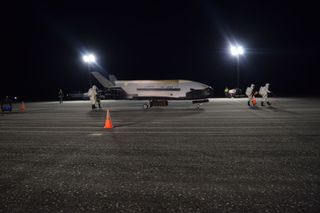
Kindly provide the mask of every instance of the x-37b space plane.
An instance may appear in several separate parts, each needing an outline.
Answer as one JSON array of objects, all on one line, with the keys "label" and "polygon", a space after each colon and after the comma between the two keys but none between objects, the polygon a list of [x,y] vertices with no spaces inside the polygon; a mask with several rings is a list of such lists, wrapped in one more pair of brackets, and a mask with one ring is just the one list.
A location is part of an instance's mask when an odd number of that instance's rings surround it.
[{"label": "x-37b space plane", "polygon": [[203,103],[209,102],[208,98],[213,97],[213,88],[207,85],[198,82],[187,80],[117,80],[114,75],[109,75],[109,79],[106,78],[98,72],[90,72],[104,88],[102,94],[106,99],[131,100],[147,100],[148,103],[143,104],[143,108],[147,109],[153,106],[167,106],[169,100],[190,100],[199,107]]}]

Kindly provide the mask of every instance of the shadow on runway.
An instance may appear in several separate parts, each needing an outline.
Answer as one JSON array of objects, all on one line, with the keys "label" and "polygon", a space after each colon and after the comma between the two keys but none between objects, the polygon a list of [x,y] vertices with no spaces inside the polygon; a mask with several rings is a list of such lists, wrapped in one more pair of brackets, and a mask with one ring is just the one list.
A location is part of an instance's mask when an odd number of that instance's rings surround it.
[{"label": "shadow on runway", "polygon": [[[114,123],[114,127],[123,127],[139,125],[144,124],[149,125],[147,124],[156,120],[161,120],[168,117],[168,115],[172,118],[179,118],[192,116],[201,113],[205,112],[205,109],[185,108],[152,108],[147,110],[139,109],[123,109],[125,110],[117,109],[113,109],[115,110],[110,109],[111,118],[115,117],[115,120],[120,117],[126,117],[126,121],[121,124]],[[87,114],[90,117],[95,118],[104,118],[106,115],[106,109],[97,109],[99,110],[88,111]]]},{"label": "shadow on runway", "polygon": [[143,110],[143,111],[148,112],[182,112],[180,113],[185,112],[203,112],[206,110],[203,108],[198,109],[196,108],[185,108],[181,107],[169,108],[171,107],[164,108],[154,107],[156,108],[151,108],[147,110]]},{"label": "shadow on runway", "polygon": [[[157,107],[148,109],[146,110],[137,108],[133,109],[123,109],[125,110],[120,109],[116,109],[116,107],[114,108],[109,108],[110,112],[115,113],[129,113],[133,112],[144,113],[151,113],[158,112],[162,113],[171,112],[180,112],[178,113],[188,112],[188,113],[192,112],[194,113],[205,112],[205,109],[203,108],[198,109],[196,108],[169,108],[171,107],[165,108],[161,108]],[[107,109],[103,108],[105,109],[100,109],[89,111],[88,112],[89,116],[91,114],[97,114],[106,113],[107,111]]]},{"label": "shadow on runway", "polygon": [[290,111],[282,108],[271,106],[267,106],[266,109],[274,112],[285,113],[291,114],[293,115],[297,115],[301,114],[301,113]]},{"label": "shadow on runway", "polygon": [[133,125],[146,123],[145,119],[144,121],[140,121],[130,122],[131,123],[127,122],[129,123],[119,124],[114,124],[114,128],[120,127],[124,127],[133,126]]},{"label": "shadow on runway", "polygon": [[260,107],[256,106],[250,106],[249,109],[254,110],[262,110]]}]

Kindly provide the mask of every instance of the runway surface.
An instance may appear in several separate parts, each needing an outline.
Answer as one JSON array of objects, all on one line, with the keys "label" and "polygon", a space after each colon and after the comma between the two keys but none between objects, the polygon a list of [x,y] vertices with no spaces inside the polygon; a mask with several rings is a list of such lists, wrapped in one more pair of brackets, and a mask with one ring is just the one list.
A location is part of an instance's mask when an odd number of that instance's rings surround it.
[{"label": "runway surface", "polygon": [[[26,103],[26,112],[19,112],[17,105],[13,113],[0,113],[0,212],[320,212],[320,177],[320,99],[279,98],[274,100],[272,107],[264,107],[248,108],[245,99],[212,99],[198,111],[192,104],[183,102],[170,104],[165,108],[153,108],[144,112],[141,101],[104,101],[102,110],[91,111],[89,101],[71,101],[60,104],[56,102]],[[110,109],[114,129],[103,129],[107,108]]]}]

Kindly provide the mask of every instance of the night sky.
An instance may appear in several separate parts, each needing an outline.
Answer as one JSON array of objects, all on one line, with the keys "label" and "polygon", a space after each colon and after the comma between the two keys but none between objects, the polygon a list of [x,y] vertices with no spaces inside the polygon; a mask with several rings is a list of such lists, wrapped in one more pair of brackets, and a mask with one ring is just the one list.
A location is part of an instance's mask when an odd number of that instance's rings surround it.
[{"label": "night sky", "polygon": [[319,79],[316,75],[319,71],[319,14],[317,6],[309,1],[231,1],[211,1],[207,0],[179,1],[62,1],[30,1],[22,4],[18,2],[2,3],[1,25],[3,54],[2,59],[0,95],[13,95],[29,99],[47,100],[57,97],[58,89],[62,88],[65,92],[87,91],[89,83],[87,66],[82,62],[82,54],[89,51],[96,55],[98,64],[93,68],[105,75],[114,74],[119,79],[131,80],[138,79],[185,79],[197,81],[213,86],[218,96],[222,96],[224,87],[228,86],[231,88],[236,86],[236,61],[229,53],[229,44],[236,41],[246,49],[246,54],[240,58],[241,89],[253,82],[258,86],[267,82],[271,84],[271,90],[279,96],[286,95],[316,95],[320,93]]}]

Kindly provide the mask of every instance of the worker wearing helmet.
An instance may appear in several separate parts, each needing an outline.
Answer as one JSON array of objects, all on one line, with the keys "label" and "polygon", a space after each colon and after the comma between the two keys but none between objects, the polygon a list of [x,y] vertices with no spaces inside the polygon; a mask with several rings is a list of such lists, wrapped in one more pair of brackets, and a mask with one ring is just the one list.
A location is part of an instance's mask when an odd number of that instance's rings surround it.
[{"label": "worker wearing helmet", "polygon": [[58,93],[59,101],[60,104],[64,103],[63,102],[64,95],[62,89],[60,89]]},{"label": "worker wearing helmet", "polygon": [[102,98],[101,89],[100,91],[97,87],[96,89],[97,93],[96,97],[96,101],[98,105],[99,109],[101,109],[101,96]]},{"label": "worker wearing helmet", "polygon": [[247,93],[245,93],[248,98],[248,106],[251,106],[251,104],[250,104],[254,98],[255,94],[256,94],[255,89],[255,85],[253,84],[252,83],[250,87],[247,87],[246,92]]},{"label": "worker wearing helmet", "polygon": [[12,100],[9,96],[5,96],[7,97],[1,99],[1,111],[3,112],[7,111],[11,112],[12,110]]},{"label": "worker wearing helmet", "polygon": [[92,88],[89,89],[88,94],[89,97],[92,105],[92,109],[95,109],[96,107],[95,103],[96,104],[97,89],[95,85],[93,85]]},{"label": "worker wearing helmet", "polygon": [[272,105],[271,104],[268,99],[268,94],[272,92],[269,90],[270,84],[268,83],[266,83],[265,86],[262,86],[259,91],[259,93],[262,97],[261,107],[262,106],[264,106],[264,103],[265,101],[268,105]]}]

